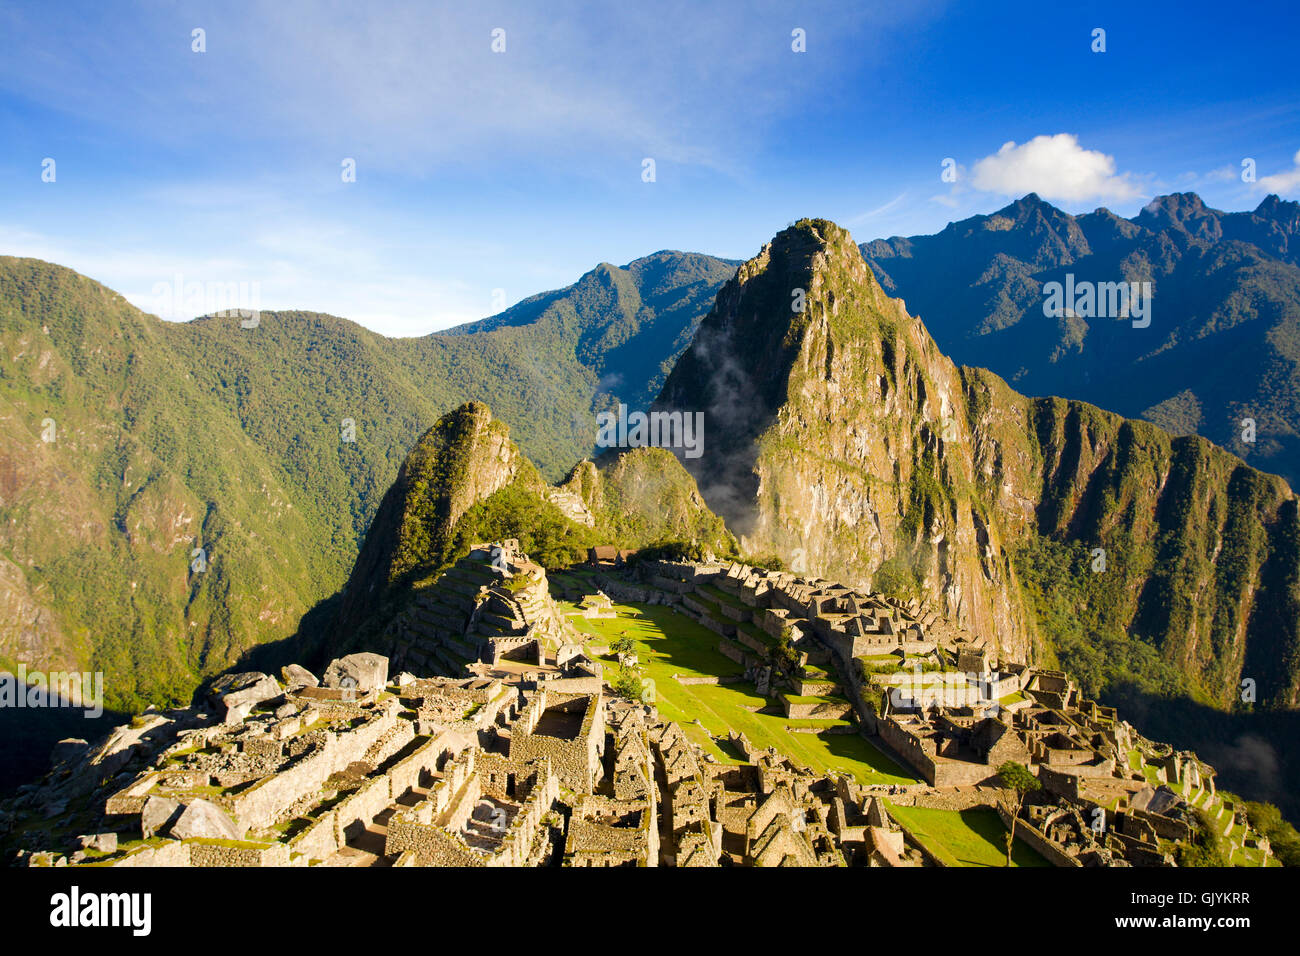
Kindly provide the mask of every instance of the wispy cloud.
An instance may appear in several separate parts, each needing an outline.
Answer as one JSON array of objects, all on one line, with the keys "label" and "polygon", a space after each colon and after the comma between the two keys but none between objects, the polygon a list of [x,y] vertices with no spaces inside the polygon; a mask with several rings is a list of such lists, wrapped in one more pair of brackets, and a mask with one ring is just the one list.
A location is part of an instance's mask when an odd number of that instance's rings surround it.
[{"label": "wispy cloud", "polygon": [[[743,164],[751,151],[836,71],[833,53],[849,50],[862,27],[889,19],[885,12],[833,10],[828,4],[812,4],[796,16],[776,1],[748,5],[744,16],[679,0],[663,3],[434,6],[409,0],[380,6],[283,0],[274,3],[193,5],[132,17],[110,9],[81,19],[11,11],[7,28],[24,43],[0,63],[0,85],[51,108],[103,125],[128,129],[142,141],[172,148],[201,136],[216,150],[254,155],[274,144],[279,158],[355,156],[364,173],[391,171],[430,177],[439,167],[521,162],[532,166],[589,162],[593,152],[724,170]],[[790,30],[797,22],[809,29],[813,55],[797,56],[790,50]],[[191,51],[193,28],[205,29],[205,53]],[[502,30],[497,49],[493,50],[493,30]]]},{"label": "wispy cloud", "polygon": [[906,190],[882,205],[847,220],[846,225],[852,226],[859,225],[886,214],[900,207],[908,197]]}]

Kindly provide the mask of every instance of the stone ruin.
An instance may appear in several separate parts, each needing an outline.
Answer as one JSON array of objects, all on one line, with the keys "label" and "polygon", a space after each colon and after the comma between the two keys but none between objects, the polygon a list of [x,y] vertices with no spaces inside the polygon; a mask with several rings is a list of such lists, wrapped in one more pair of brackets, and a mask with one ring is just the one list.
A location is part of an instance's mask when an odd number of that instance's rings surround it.
[{"label": "stone ruin", "polygon": [[[846,774],[818,774],[773,750],[757,750],[739,733],[718,742],[742,762],[722,765],[652,706],[609,696],[602,669],[548,595],[545,573],[508,542],[478,548],[450,569],[397,626],[396,677],[386,656],[362,652],[332,661],[320,679],[297,664],[272,674],[230,674],[212,682],[204,707],[144,714],[94,746],[67,740],[56,751],[56,766],[41,785],[26,787],[4,818],[27,824],[23,859],[30,865],[171,866],[656,866],[920,866],[937,862],[891,815],[879,787],[862,787]],[[889,799],[938,807],[993,806],[1009,825],[1011,803],[995,770],[1006,759],[1027,765],[1043,785],[1019,811],[1017,836],[1059,866],[1173,865],[1173,847],[1190,837],[1197,813],[1212,819],[1238,852],[1267,860],[1268,842],[1248,828],[1243,811],[1215,794],[1213,769],[1190,755],[1144,741],[1110,709],[1084,698],[1065,673],[992,660],[987,644],[910,604],[747,566],[646,561],[603,582],[601,596],[670,603],[717,634],[719,651],[780,686],[787,716],[843,715],[928,782]],[[891,668],[867,671],[857,661],[893,657],[955,666],[978,693],[960,707],[926,694],[891,696]],[[793,672],[773,666],[779,644],[787,642],[797,661]],[[65,819],[91,820],[90,833],[61,830]]]}]

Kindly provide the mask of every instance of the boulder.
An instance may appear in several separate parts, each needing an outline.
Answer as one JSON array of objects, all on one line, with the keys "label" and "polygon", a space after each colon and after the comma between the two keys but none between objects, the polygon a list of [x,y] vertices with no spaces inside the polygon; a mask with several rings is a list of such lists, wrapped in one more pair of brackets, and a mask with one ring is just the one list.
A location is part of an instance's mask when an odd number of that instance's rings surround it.
[{"label": "boulder", "polygon": [[171,828],[169,836],[179,839],[191,839],[198,838],[239,840],[243,835],[238,826],[228,813],[206,800],[196,799],[187,805]]},{"label": "boulder", "polygon": [[225,709],[225,724],[240,724],[256,705],[282,695],[282,690],[278,682],[268,675],[256,672],[221,676],[211,685],[209,696],[220,703]]},{"label": "boulder", "polygon": [[81,835],[77,837],[79,845],[83,850],[92,849],[102,852],[109,853],[116,852],[118,845],[118,834],[114,831],[95,834]]},{"label": "boulder", "polygon": [[281,669],[281,678],[288,687],[319,686],[319,681],[315,675],[305,668],[297,664],[290,664]]},{"label": "boulder", "polygon": [[331,662],[323,675],[325,687],[354,689],[360,693],[381,690],[388,684],[388,658],[378,654],[366,652],[349,655]]},{"label": "boulder", "polygon": [[90,748],[88,743],[85,739],[77,738],[65,738],[57,742],[51,750],[50,759],[51,768],[56,768],[64,764],[71,764],[79,761],[88,755]]},{"label": "boulder", "polygon": [[148,839],[164,829],[180,815],[182,805],[176,800],[156,795],[152,795],[147,798],[141,813],[141,829],[143,838]]}]

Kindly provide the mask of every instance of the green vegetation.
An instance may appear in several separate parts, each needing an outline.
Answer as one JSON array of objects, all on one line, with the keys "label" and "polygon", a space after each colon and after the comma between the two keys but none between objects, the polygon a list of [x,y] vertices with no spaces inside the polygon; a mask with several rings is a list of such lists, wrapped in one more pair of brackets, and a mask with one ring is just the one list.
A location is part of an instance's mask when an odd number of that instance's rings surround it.
[{"label": "green vegetation", "polygon": [[[784,717],[771,699],[759,696],[751,683],[739,681],[741,666],[716,650],[720,636],[663,605],[614,605],[617,618],[589,619],[576,615],[571,618],[577,627],[608,646],[623,636],[634,640],[642,676],[650,681],[656,707],[665,718],[678,722],[695,743],[724,763],[741,762],[724,740],[731,729],[743,732],[753,745],[760,748],[771,746],[798,762],[820,772],[847,771],[862,783],[908,783],[917,779],[856,733],[790,733],[789,726],[814,727],[824,731],[844,726],[844,722],[809,719],[793,721]],[[719,677],[730,681],[724,684],[681,684],[674,677]]]},{"label": "green vegetation", "polygon": [[636,668],[619,665],[610,684],[615,694],[626,699],[635,701],[640,699],[643,690],[642,679]]},{"label": "green vegetation", "polygon": [[1175,854],[1179,867],[1223,867],[1229,865],[1222,839],[1206,816],[1198,809],[1192,808],[1193,835],[1191,840],[1179,843]]},{"label": "green vegetation", "polygon": [[466,554],[473,543],[518,538],[521,549],[549,571],[586,560],[587,549],[601,542],[596,532],[567,518],[556,506],[519,483],[512,483],[471,508],[456,525],[454,546],[448,559],[453,560]]},{"label": "green vegetation", "polygon": [[1023,842],[1013,844],[1009,864],[1004,856],[1010,835],[995,810],[983,807],[959,811],[914,807],[897,806],[890,803],[889,813],[936,857],[950,866],[982,866],[989,867],[1006,865],[1040,867],[1051,865]]},{"label": "green vegetation", "polygon": [[[1274,855],[1283,866],[1292,867],[1300,866],[1300,834],[1292,824],[1282,818],[1279,808],[1271,804],[1246,800],[1245,804],[1250,826],[1268,838]],[[1229,794],[1219,794],[1226,799],[1237,799]]]},{"label": "green vegetation", "polygon": [[[412,444],[443,412],[469,399],[486,399],[515,427],[520,443],[553,481],[592,450],[596,409],[615,399],[601,381],[622,381],[617,398],[640,406],[647,403],[735,264],[705,256],[662,252],[620,268],[601,266],[567,289],[536,296],[477,326],[413,339],[385,339],[341,318],[309,312],[263,312],[256,328],[242,328],[235,316],[214,316],[187,323],[160,322],[92,280],[39,260],[0,257],[0,402],[10,409],[18,484],[0,505],[0,557],[25,570],[16,591],[42,625],[34,639],[43,669],[104,671],[107,706],[128,712],[186,702],[201,679],[228,666],[251,648],[292,634],[304,612],[343,586],[363,535]],[[194,548],[204,549],[206,569],[190,571]]]},{"label": "green vegetation", "polygon": [[881,593],[904,601],[919,597],[923,591],[923,582],[912,559],[902,554],[895,554],[880,564],[872,579],[872,589]]},{"label": "green vegetation", "polygon": [[[1122,628],[1114,615],[1129,602],[1123,591],[1127,577],[1118,571],[1102,573],[1092,571],[1093,557],[1088,546],[1078,543],[1061,543],[1036,535],[1014,552],[1014,567],[1037,619],[1041,633],[1045,634],[1060,666],[1072,676],[1088,696],[1103,697],[1120,685],[1136,685],[1142,692],[1159,697],[1186,696],[1191,688],[1187,676],[1163,659],[1157,648]],[[1110,564],[1122,560],[1122,555],[1110,555]]]},{"label": "green vegetation", "polygon": [[[672,455],[661,449],[640,448],[602,459],[602,465],[583,460],[559,488],[550,488],[509,438],[509,429],[480,402],[470,402],[446,414],[416,443],[380,507],[336,613],[326,623],[330,647],[373,645],[390,621],[477,543],[515,538],[528,556],[553,572],[586,559],[588,549],[599,543],[634,549],[688,531],[698,535],[701,547],[726,553],[734,544],[722,521],[705,507],[692,478]],[[590,526],[568,516],[591,517]],[[565,502],[570,512],[562,511],[556,500]]]}]

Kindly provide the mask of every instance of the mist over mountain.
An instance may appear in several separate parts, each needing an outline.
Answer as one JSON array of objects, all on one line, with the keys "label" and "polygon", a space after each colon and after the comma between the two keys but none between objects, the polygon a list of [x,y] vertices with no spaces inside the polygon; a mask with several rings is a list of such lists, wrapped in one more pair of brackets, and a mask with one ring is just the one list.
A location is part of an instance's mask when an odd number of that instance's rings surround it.
[{"label": "mist over mountain", "polygon": [[[700,460],[683,459],[707,501],[741,537],[742,551],[777,554],[798,571],[919,600],[985,637],[1011,658],[1058,662],[1094,694],[1132,697],[1151,711],[1178,699],[1198,708],[1198,741],[1209,740],[1240,713],[1295,708],[1300,695],[1300,512],[1287,484],[1197,436],[1179,436],[1074,399],[1024,397],[986,369],[955,366],[900,300],[887,297],[845,230],[825,220],[803,220],[781,233],[726,284],[692,344],[668,377],[657,408],[706,411],[718,424]],[[1256,701],[1242,703],[1243,678],[1258,689]]]},{"label": "mist over mountain", "polygon": [[[1269,196],[1253,211],[1224,212],[1207,207],[1196,194],[1160,196],[1130,220],[1104,209],[1074,217],[1031,194],[996,212],[954,222],[935,235],[873,240],[860,245],[864,256],[885,291],[903,298],[912,313],[922,318],[941,349],[959,363],[992,369],[1025,395],[1076,397],[1130,417],[1147,419],[1176,434],[1200,434],[1262,469],[1283,475],[1294,487],[1300,480],[1300,203]],[[1151,282],[1153,296],[1150,326],[1140,329],[1124,318],[1044,314],[1044,285],[1071,277],[1075,283]],[[1248,441],[1246,418],[1254,421],[1254,442]]]}]

